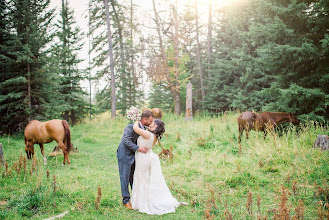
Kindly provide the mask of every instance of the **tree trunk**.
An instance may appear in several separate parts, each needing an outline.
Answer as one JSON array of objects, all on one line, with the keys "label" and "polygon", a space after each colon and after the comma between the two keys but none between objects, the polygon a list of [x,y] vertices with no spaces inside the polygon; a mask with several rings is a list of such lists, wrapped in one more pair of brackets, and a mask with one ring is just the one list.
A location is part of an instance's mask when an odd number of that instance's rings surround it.
[{"label": "tree trunk", "polygon": [[[130,24],[131,40],[131,49],[130,54],[134,54],[133,53],[134,46],[133,41],[133,5],[132,0],[131,1],[131,7],[130,12],[131,10],[130,19]],[[134,63],[134,57],[131,55],[131,59],[132,71],[134,82],[134,83],[137,87],[137,77],[135,72]]]},{"label": "tree trunk", "polygon": [[175,89],[172,93],[172,94],[174,98],[174,108],[175,108],[174,110],[175,114],[180,115],[181,113],[181,102],[180,93],[176,90]]},{"label": "tree trunk", "polygon": [[126,69],[127,64],[126,63],[124,52],[124,48],[122,32],[123,29],[120,22],[118,14],[115,8],[114,0],[111,0],[111,4],[114,14],[116,25],[117,23],[119,37],[120,51],[121,66],[122,90],[122,97],[124,109],[124,113],[126,109],[127,107],[127,88]]},{"label": "tree trunk", "polygon": [[2,166],[5,166],[5,162],[4,158],[3,153],[2,143],[0,143],[0,161]]},{"label": "tree trunk", "polygon": [[[174,23],[174,33],[173,37],[175,56],[174,58],[175,70],[178,73],[179,71],[179,43],[178,34],[179,26],[177,14],[177,0],[176,1],[176,7],[172,6],[173,11]],[[174,75],[178,76],[178,74],[177,74]]]},{"label": "tree trunk", "polygon": [[209,10],[208,27],[208,34],[207,45],[208,61],[208,75],[211,69],[211,62],[212,50],[211,46],[212,36],[212,0],[210,0],[209,3]]},{"label": "tree trunk", "polygon": [[186,89],[186,107],[185,116],[185,120],[192,120],[192,84],[189,82]]},{"label": "tree trunk", "polygon": [[116,114],[116,102],[115,85],[114,66],[113,51],[112,40],[110,24],[109,9],[108,0],[105,0],[104,5],[105,3],[106,15],[107,29],[108,35],[108,39],[109,49],[108,53],[110,61],[111,80],[111,118],[115,118]]},{"label": "tree trunk", "polygon": [[[176,5],[177,6],[173,7],[174,23],[174,36],[173,34],[174,40],[173,38],[174,46],[174,50],[175,54],[174,61],[175,67],[174,82],[176,83],[179,79],[180,66],[179,65],[179,42],[178,35],[179,25],[177,13],[177,9],[178,1],[176,0]],[[175,113],[179,115],[181,114],[181,100],[179,92],[176,89],[174,93],[173,92],[174,98]],[[175,88],[178,88],[176,87],[175,85]]]},{"label": "tree trunk", "polygon": [[133,79],[133,80],[131,83],[129,92],[130,96],[130,107],[134,102],[135,104],[135,95],[136,95],[132,90],[133,87],[137,87],[137,77],[135,72],[134,63],[134,55],[133,57],[134,52],[133,35],[133,5],[132,0],[130,2],[131,7],[130,8],[130,39],[131,43],[130,48],[131,64],[131,68]]},{"label": "tree trunk", "polygon": [[181,102],[180,99],[180,95],[178,91],[178,89],[176,85],[170,77],[170,76],[167,59],[165,52],[164,45],[163,47],[163,42],[160,30],[160,23],[156,9],[154,0],[152,0],[153,4],[154,13],[155,15],[155,19],[157,27],[156,27],[159,38],[160,49],[162,58],[164,72],[165,72],[167,83],[168,81],[168,86],[174,99],[175,110],[175,114],[181,115],[179,114],[181,113],[180,106]]},{"label": "tree trunk", "polygon": [[198,17],[197,1],[196,3],[195,1],[196,22],[196,29],[197,47],[197,56],[198,64],[200,79],[201,89],[202,103],[204,103],[205,93],[204,89],[203,74],[202,66],[201,61],[200,49],[199,34]]},{"label": "tree trunk", "polygon": [[92,84],[91,86],[91,38],[90,34],[91,18],[90,19],[91,11],[91,1],[89,1],[88,8],[89,21],[88,26],[88,55],[89,77],[89,108],[89,119],[91,119],[91,88]]},{"label": "tree trunk", "polygon": [[28,88],[27,92],[28,94],[27,93],[28,97],[28,102],[29,114],[29,118],[31,115],[32,110],[31,103],[31,77],[30,68],[30,64],[27,64],[27,78]]}]

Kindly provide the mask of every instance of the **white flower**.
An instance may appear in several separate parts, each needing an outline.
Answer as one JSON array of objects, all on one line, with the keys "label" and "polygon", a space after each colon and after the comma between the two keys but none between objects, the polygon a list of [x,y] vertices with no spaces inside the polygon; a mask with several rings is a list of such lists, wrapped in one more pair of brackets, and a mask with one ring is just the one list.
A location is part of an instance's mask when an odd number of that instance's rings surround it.
[{"label": "white flower", "polygon": [[137,108],[133,106],[132,106],[128,109],[130,110],[126,110],[126,115],[128,119],[129,120],[133,120],[133,121],[137,120],[141,120],[141,117],[142,111]]}]

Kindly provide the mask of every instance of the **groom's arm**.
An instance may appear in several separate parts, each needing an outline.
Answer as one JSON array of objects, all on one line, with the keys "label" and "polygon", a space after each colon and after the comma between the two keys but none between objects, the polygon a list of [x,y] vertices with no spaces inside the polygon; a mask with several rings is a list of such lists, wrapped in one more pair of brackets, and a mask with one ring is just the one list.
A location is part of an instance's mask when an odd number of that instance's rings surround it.
[{"label": "groom's arm", "polygon": [[124,128],[124,133],[122,139],[126,147],[127,147],[131,150],[135,152],[137,151],[139,147],[134,143],[132,141],[134,137],[134,132],[132,128],[132,126],[126,126],[125,130]]}]

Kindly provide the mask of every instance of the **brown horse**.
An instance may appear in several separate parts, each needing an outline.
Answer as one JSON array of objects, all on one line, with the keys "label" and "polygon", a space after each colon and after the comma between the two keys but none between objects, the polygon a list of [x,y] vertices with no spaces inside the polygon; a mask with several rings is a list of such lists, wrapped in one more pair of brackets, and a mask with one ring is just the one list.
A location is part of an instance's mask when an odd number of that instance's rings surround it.
[{"label": "brown horse", "polygon": [[264,133],[264,138],[266,135],[268,130],[273,129],[278,125],[286,122],[290,122],[293,124],[297,124],[300,122],[299,121],[296,117],[296,116],[291,113],[279,112],[265,112],[257,114],[253,112],[247,111],[248,112],[244,112],[237,118],[239,129],[239,143],[241,143],[241,138],[243,134],[243,131],[246,130],[246,137],[248,138],[250,130],[261,131],[265,132]]},{"label": "brown horse", "polygon": [[162,117],[162,113],[161,109],[157,108],[153,108],[151,109],[143,109],[143,111],[146,110],[148,110],[152,112],[154,116],[154,118],[161,119]]},{"label": "brown horse", "polygon": [[44,149],[43,144],[49,143],[55,140],[60,148],[61,148],[64,154],[64,158],[63,165],[67,162],[70,166],[69,155],[71,143],[70,131],[68,123],[64,120],[55,119],[45,122],[41,122],[36,120],[32,120],[26,127],[24,132],[25,146],[25,150],[27,154],[27,158],[30,159],[34,156],[34,144],[39,144],[44,160],[44,164],[47,165],[47,160],[44,153]]}]

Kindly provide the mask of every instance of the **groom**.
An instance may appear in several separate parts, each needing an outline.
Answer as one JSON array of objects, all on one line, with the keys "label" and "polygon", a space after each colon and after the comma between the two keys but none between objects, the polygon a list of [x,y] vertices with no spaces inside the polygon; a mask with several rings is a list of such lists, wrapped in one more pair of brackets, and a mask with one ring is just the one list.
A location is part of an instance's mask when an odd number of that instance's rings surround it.
[{"label": "groom", "polygon": [[[123,199],[123,204],[127,209],[131,209],[130,196],[128,188],[129,182],[132,189],[134,171],[135,169],[135,153],[137,150],[145,154],[148,150],[148,148],[141,146],[137,146],[137,139],[139,135],[133,131],[133,124],[130,124],[125,127],[124,131],[123,136],[117,150],[117,155],[118,161],[119,171],[121,186],[121,191]],[[144,126],[149,126],[153,122],[154,116],[151,111],[146,110],[142,113],[139,127],[144,129]]]}]

